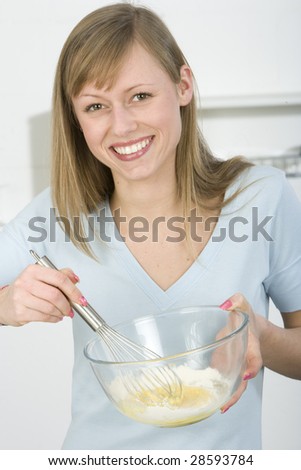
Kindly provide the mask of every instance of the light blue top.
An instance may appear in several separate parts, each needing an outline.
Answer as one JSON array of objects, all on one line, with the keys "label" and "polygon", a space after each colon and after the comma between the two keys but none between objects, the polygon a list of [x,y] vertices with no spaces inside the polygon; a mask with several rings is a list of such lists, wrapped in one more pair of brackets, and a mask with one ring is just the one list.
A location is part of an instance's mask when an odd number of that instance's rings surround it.
[{"label": "light blue top", "polygon": [[[65,235],[51,214],[52,203],[49,190],[45,190],[0,232],[0,285],[11,283],[22,270],[33,261],[28,250],[33,249],[41,255],[46,255],[59,267],[71,267],[81,280],[79,287],[87,299],[104,317],[110,325],[140,315],[144,315],[182,306],[209,304],[220,304],[237,291],[243,293],[258,314],[268,316],[268,300],[270,296],[280,311],[289,312],[301,309],[301,205],[281,171],[267,167],[253,167],[242,174],[227,192],[227,197],[239,187],[248,187],[224,208],[210,240],[196,262],[167,291],[163,291],[145,272],[119,237],[107,203],[96,213],[91,216],[90,221],[103,240],[96,238],[91,241],[91,247],[99,258],[98,262],[86,256],[65,239]],[[237,404],[223,415],[218,412],[209,419],[190,426],[168,429],[136,423],[118,412],[103,393],[83,353],[83,348],[94,333],[77,314],[73,320],[75,359],[73,377],[72,421],[64,443],[64,449],[255,449],[261,448],[261,401],[263,374],[250,381],[247,390]]]}]

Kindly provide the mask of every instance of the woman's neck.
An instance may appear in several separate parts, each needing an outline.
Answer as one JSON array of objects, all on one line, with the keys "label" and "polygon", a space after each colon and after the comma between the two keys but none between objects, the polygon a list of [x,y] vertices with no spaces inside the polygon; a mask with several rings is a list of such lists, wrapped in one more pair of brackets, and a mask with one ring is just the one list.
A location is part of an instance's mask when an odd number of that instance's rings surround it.
[{"label": "woman's neck", "polygon": [[176,184],[162,184],[154,183],[153,185],[149,183],[139,181],[126,184],[115,184],[115,189],[110,201],[110,204],[112,212],[118,209],[122,213],[130,217],[143,216],[150,219],[158,216],[179,215],[181,212],[181,203],[179,200],[176,189]]}]

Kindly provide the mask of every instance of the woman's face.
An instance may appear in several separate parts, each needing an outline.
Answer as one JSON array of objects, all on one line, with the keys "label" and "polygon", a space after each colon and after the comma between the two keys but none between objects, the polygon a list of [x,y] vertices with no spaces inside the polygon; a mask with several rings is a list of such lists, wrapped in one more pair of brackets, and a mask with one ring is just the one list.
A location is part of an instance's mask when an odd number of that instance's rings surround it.
[{"label": "woman's face", "polygon": [[115,184],[132,181],[169,176],[174,170],[176,148],[180,138],[181,128],[180,107],[188,104],[192,96],[192,82],[190,69],[186,66],[181,66],[181,80],[179,84],[174,84],[164,70],[159,66],[157,61],[141,45],[135,44],[121,68],[116,81],[111,88],[104,87],[100,89],[91,84],[85,85],[80,94],[72,100],[76,115],[88,146],[94,156],[100,161],[111,169]]}]

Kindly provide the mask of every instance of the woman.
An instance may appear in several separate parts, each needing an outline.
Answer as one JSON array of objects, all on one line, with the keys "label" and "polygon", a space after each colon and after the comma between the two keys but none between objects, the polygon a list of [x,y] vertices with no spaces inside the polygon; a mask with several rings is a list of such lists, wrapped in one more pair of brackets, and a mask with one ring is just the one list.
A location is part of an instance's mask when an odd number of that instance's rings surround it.
[{"label": "woman", "polygon": [[[255,449],[261,447],[261,394],[264,366],[291,377],[301,379],[301,246],[301,207],[281,172],[270,168],[255,167],[239,157],[223,162],[213,157],[197,128],[195,96],[192,72],[174,39],[159,18],[147,9],[125,4],[116,4],[95,11],[82,20],[71,33],[61,53],[55,80],[53,111],[53,169],[51,190],[44,191],[0,233],[1,273],[0,322],[5,325],[22,325],[31,321],[60,322],[66,315],[73,318],[75,357],[73,380],[73,416],[63,447],[69,449]],[[136,316],[189,305],[220,304],[225,309],[239,308],[249,313],[250,329],[246,370],[239,390],[218,414],[203,422],[182,428],[158,429],[136,423],[118,413],[102,393],[81,351],[91,336],[90,328],[73,313],[66,297],[84,305],[89,300],[111,325]],[[31,247],[41,255],[46,255],[59,267],[68,266],[59,272],[32,264],[29,252]],[[284,328],[277,327],[266,320],[270,296],[283,315]]]}]

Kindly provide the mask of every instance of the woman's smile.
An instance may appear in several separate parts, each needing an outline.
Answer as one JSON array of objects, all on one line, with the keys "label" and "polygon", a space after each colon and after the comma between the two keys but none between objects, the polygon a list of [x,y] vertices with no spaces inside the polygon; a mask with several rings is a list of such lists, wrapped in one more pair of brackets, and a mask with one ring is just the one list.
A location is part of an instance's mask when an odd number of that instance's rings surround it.
[{"label": "woman's smile", "polygon": [[116,157],[122,161],[132,161],[141,157],[148,151],[153,142],[154,136],[150,136],[121,143],[117,143],[113,144],[110,148]]}]

